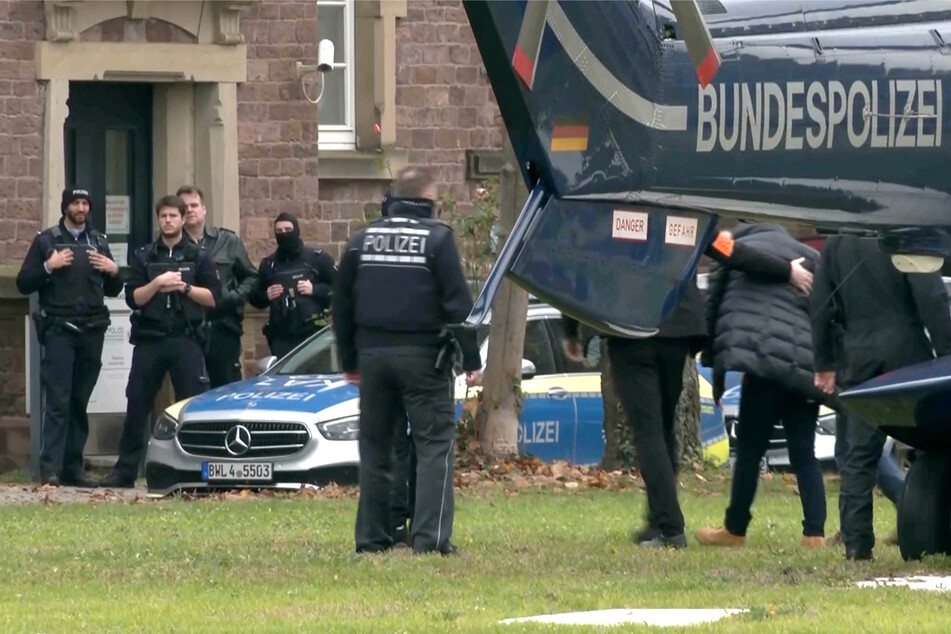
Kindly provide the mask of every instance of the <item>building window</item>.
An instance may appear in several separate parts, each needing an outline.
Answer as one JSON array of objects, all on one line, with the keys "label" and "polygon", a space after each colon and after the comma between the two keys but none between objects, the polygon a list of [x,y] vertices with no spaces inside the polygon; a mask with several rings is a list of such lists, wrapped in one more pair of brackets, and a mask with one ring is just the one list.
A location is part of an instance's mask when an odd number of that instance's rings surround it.
[{"label": "building window", "polygon": [[319,136],[319,148],[329,150],[351,150],[355,147],[354,102],[354,0],[317,0],[318,10],[318,40],[328,39],[334,43],[334,70],[323,74],[323,92],[318,108]]}]

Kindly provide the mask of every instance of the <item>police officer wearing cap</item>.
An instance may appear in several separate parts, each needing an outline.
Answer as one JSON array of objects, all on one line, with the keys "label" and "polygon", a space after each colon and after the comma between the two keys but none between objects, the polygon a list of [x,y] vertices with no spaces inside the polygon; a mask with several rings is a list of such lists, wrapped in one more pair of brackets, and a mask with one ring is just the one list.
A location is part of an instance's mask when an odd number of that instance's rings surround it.
[{"label": "police officer wearing cap", "polygon": [[272,354],[281,358],[326,324],[330,306],[330,298],[336,272],[334,258],[320,249],[306,247],[301,240],[299,223],[294,215],[286,212],[278,215],[274,223],[274,228],[277,250],[262,260],[259,267],[257,284],[248,299],[255,308],[269,308],[269,320],[263,330]]},{"label": "police officer wearing cap", "polygon": [[100,482],[100,486],[132,488],[146,444],[146,428],[150,413],[166,372],[170,375],[176,399],[188,398],[206,390],[208,383],[202,347],[204,312],[215,307],[221,292],[221,284],[213,261],[183,231],[186,206],[179,196],[165,196],[154,206],[160,234],[155,243],[139,248],[134,252],[125,291],[126,301],[133,311],[131,341],[135,345],[127,389],[127,410],[120,442],[118,460],[113,471]]},{"label": "police officer wearing cap", "polygon": [[40,476],[44,483],[56,485],[96,486],[84,476],[83,452],[88,435],[87,406],[100,372],[104,334],[110,320],[103,296],[117,297],[122,288],[118,266],[114,261],[105,236],[88,225],[91,209],[89,191],[79,188],[69,188],[63,191],[61,206],[62,217],[58,225],[41,232],[34,238],[16,280],[18,290],[25,296],[38,291],[40,314],[34,316],[42,349],[41,378],[45,393],[45,409],[41,431]]},{"label": "police officer wearing cap", "polygon": [[[433,219],[435,187],[427,172],[409,167],[399,174],[387,216],[376,220],[353,236],[340,264],[334,292],[333,325],[346,380],[360,386],[360,493],[355,530],[356,552],[379,552],[393,547],[391,504],[393,473],[393,444],[396,427],[407,422],[399,413],[404,406],[413,428],[411,436],[417,454],[416,500],[410,535],[414,552],[455,553],[451,538],[454,514],[453,471],[455,426],[453,400],[452,354],[445,353],[454,340],[446,327],[464,321],[473,305],[450,227]],[[474,331],[458,332],[468,385],[481,382],[481,363]]]},{"label": "police officer wearing cap", "polygon": [[208,312],[208,327],[205,358],[211,388],[242,380],[242,375],[240,362],[242,326],[244,314],[244,304],[256,283],[257,275],[239,236],[228,229],[210,226],[206,221],[207,213],[201,189],[185,184],[176,193],[186,205],[185,228],[187,235],[207,253],[215,263],[221,282],[222,289],[220,300],[214,309]]}]

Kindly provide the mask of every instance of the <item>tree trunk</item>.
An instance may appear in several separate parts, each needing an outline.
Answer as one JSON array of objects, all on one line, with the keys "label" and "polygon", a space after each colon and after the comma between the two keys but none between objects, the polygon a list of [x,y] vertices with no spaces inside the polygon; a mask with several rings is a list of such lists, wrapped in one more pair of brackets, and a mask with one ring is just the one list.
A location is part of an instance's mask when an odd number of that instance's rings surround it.
[{"label": "tree trunk", "polygon": [[493,304],[489,338],[489,345],[481,407],[476,425],[482,450],[490,456],[497,458],[514,457],[518,453],[517,434],[521,408],[521,362],[523,354],[528,298],[528,293],[508,280],[504,280]]},{"label": "tree trunk", "polygon": [[[517,436],[521,407],[521,371],[529,294],[506,278],[502,283],[493,304],[489,335],[489,346],[481,408],[476,420],[476,428],[482,449],[489,456],[501,458],[518,456]],[[504,244],[515,222],[520,206],[526,196],[520,176],[515,170],[514,155],[507,144],[508,160],[502,169],[499,184],[499,245]]]},{"label": "tree trunk", "polygon": [[[607,341],[602,341],[603,354],[601,361],[604,420],[605,450],[602,460],[602,468],[609,470],[636,467],[636,452],[633,445],[633,432],[622,406],[614,383],[607,351]],[[683,386],[675,413],[676,436],[678,445],[676,450],[682,464],[689,464],[702,458],[702,447],[700,431],[700,408],[698,375],[694,357],[687,357],[683,373]]]},{"label": "tree trunk", "polygon": [[701,460],[703,452],[700,429],[700,404],[698,376],[695,357],[688,355],[685,364],[683,374],[683,387],[678,404],[675,418],[677,427],[678,453],[681,463],[688,466],[695,461]]},{"label": "tree trunk", "polygon": [[605,449],[601,464],[602,468],[610,471],[634,466],[634,456],[632,430],[619,398],[613,378],[608,350],[608,341],[602,337],[600,366],[601,372],[601,389],[603,402],[604,420],[603,426],[605,439]]}]

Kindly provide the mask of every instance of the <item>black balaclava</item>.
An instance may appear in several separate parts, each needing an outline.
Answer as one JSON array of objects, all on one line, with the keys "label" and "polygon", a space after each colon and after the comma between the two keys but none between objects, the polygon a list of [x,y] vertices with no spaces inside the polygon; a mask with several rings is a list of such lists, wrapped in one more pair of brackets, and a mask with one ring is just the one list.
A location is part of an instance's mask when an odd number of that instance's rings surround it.
[{"label": "black balaclava", "polygon": [[283,221],[290,222],[293,226],[292,231],[280,234],[275,233],[275,237],[277,245],[277,255],[279,259],[286,260],[293,259],[301,253],[303,245],[300,236],[300,230],[297,218],[293,214],[282,212],[275,218],[275,223]]},{"label": "black balaclava", "polygon": [[63,190],[61,202],[61,214],[65,216],[68,205],[76,200],[85,199],[90,206],[90,214],[92,202],[88,190],[81,188],[68,188]]}]

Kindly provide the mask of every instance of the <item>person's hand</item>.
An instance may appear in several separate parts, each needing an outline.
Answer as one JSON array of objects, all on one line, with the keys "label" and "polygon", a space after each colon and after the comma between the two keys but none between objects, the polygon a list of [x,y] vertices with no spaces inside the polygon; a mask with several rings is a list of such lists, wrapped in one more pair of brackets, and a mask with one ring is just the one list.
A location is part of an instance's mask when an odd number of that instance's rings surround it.
[{"label": "person's hand", "polygon": [[270,301],[273,301],[280,297],[283,293],[283,286],[279,284],[273,284],[267,288],[267,296]]},{"label": "person's hand", "polygon": [[789,283],[808,296],[811,292],[813,279],[813,274],[804,267],[803,263],[805,259],[801,257],[790,262],[791,267]]},{"label": "person's hand", "polygon": [[313,295],[313,285],[311,281],[307,280],[299,280],[297,287],[298,292],[302,295],[309,296]]},{"label": "person's hand", "polygon": [[46,262],[47,268],[51,271],[70,266],[73,261],[73,252],[69,248],[56,251],[55,249]]},{"label": "person's hand", "polygon": [[344,372],[343,377],[349,384],[359,386],[360,384],[360,374],[357,372]]},{"label": "person's hand", "polygon": [[97,251],[90,253],[89,259],[93,268],[98,271],[113,276],[117,275],[119,271],[119,267],[118,264],[103,254]]},{"label": "person's hand", "polygon": [[471,371],[466,373],[466,386],[471,387],[481,384],[483,375],[480,369],[475,371]]},{"label": "person's hand", "polygon": [[834,393],[835,387],[836,373],[833,371],[825,371],[821,372],[816,372],[814,376],[814,384],[822,393],[830,395]]},{"label": "person's hand", "polygon": [[563,349],[566,356],[571,361],[580,363],[584,361],[584,357],[579,340],[573,337],[563,339]]},{"label": "person's hand", "polygon": [[155,281],[159,287],[160,292],[167,293],[175,292],[175,291],[184,286],[181,277],[181,273],[177,271],[167,271],[155,278]]}]

